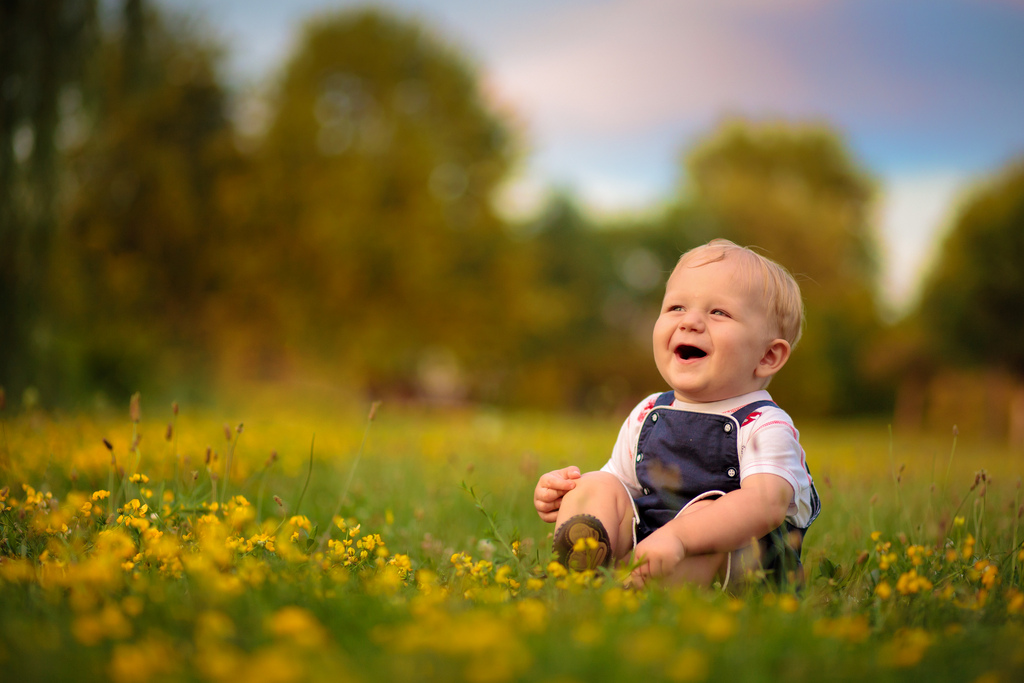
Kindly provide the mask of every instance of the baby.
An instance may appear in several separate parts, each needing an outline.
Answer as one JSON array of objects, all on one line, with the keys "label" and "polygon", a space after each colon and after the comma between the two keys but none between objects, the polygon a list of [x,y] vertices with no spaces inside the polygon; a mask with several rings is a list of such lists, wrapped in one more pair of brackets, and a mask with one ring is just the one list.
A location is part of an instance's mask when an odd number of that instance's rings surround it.
[{"label": "baby", "polygon": [[606,565],[635,554],[631,582],[640,587],[653,576],[710,585],[718,577],[726,586],[732,573],[761,569],[778,581],[799,581],[801,538],[821,508],[793,422],[765,390],[772,377],[785,365],[802,332],[803,310],[799,287],[787,270],[761,255],[726,240],[717,239],[683,254],[668,280],[661,311],[653,331],[654,358],[659,371],[672,390],[649,396],[633,409],[623,425],[608,462],[599,471],[582,474],[575,465],[541,475],[533,499],[541,520],[555,522],[554,551],[561,564],[580,571]]}]

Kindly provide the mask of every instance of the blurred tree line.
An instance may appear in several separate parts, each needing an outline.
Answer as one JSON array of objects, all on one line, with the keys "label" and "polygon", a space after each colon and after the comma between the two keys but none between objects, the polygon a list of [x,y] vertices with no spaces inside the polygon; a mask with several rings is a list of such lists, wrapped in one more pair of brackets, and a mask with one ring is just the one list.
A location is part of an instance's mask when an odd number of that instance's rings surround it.
[{"label": "blurred tree line", "polygon": [[[310,381],[376,395],[580,409],[622,408],[662,386],[649,351],[665,278],[680,253],[717,235],[757,247],[789,268],[802,283],[809,325],[796,355],[772,385],[773,394],[796,414],[825,416],[890,410],[904,369],[878,363],[878,348],[909,349],[922,376],[942,363],[920,333],[885,328],[878,313],[878,247],[870,220],[874,183],[828,127],[725,121],[680,163],[680,186],[668,209],[651,218],[594,224],[567,194],[558,195],[531,221],[509,221],[496,211],[494,197],[522,156],[522,142],[510,116],[486,100],[473,67],[457,49],[416,22],[374,10],[348,11],[311,20],[262,100],[233,97],[218,70],[221,54],[199,26],[143,0],[24,0],[0,3],[0,381],[11,396],[33,386],[52,404],[102,393],[117,398],[145,388],[199,393],[234,383]],[[936,293],[965,276],[952,265],[936,275]],[[943,326],[942,307],[925,303],[920,316]],[[1009,297],[1020,296],[1024,285],[1011,284]]]}]

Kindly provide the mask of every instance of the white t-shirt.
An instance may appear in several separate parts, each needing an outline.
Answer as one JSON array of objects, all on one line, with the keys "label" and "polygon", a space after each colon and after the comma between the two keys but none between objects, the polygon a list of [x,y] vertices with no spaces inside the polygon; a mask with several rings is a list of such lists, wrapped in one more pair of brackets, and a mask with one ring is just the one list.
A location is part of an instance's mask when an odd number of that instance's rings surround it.
[{"label": "white t-shirt", "polygon": [[[799,434],[787,413],[774,405],[757,408],[740,426],[738,437],[740,482],[750,475],[766,473],[781,477],[791,485],[794,495],[787,512],[787,522],[804,529],[812,519],[812,479],[805,466],[805,454],[799,442]],[[609,460],[601,469],[616,476],[629,491],[634,499],[639,498],[642,494],[635,467],[635,458],[640,431],[644,421],[660,394],[652,394],[637,405],[623,424]],[[668,408],[685,411],[728,415],[755,401],[772,400],[768,392],[762,390],[718,402],[694,404],[674,400]]]}]

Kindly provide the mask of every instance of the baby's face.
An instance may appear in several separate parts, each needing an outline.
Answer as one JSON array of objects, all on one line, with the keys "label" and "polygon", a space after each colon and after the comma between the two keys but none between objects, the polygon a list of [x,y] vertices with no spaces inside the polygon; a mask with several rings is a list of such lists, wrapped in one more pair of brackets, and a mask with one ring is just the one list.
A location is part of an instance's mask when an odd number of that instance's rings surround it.
[{"label": "baby's face", "polygon": [[654,355],[658,369],[681,401],[700,403],[722,400],[763,388],[776,369],[768,373],[761,360],[774,337],[770,334],[763,294],[750,287],[748,278],[735,256],[726,256],[723,260],[698,266],[679,265],[668,281],[660,315],[653,330]]}]

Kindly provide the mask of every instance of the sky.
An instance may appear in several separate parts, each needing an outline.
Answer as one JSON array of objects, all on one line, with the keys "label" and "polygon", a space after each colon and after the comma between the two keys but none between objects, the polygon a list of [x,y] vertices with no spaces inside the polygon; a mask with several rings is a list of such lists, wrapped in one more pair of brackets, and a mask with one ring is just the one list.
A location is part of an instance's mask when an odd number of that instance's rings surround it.
[{"label": "sky", "polygon": [[[877,223],[884,261],[883,288],[892,309],[905,309],[959,202],[985,178],[1024,153],[1024,0],[487,0],[390,0],[368,3],[423,22],[466,55],[477,68],[486,91],[501,108],[512,112],[523,131],[528,153],[509,193],[525,211],[538,205],[553,187],[572,190],[593,215],[619,215],[663,206],[680,184],[680,158],[724,117],[827,123],[842,136],[857,163],[878,182]],[[344,0],[163,0],[159,3],[202,18],[227,49],[227,75],[240,87],[266,82],[293,49],[304,21],[313,16],[369,4]]]}]

